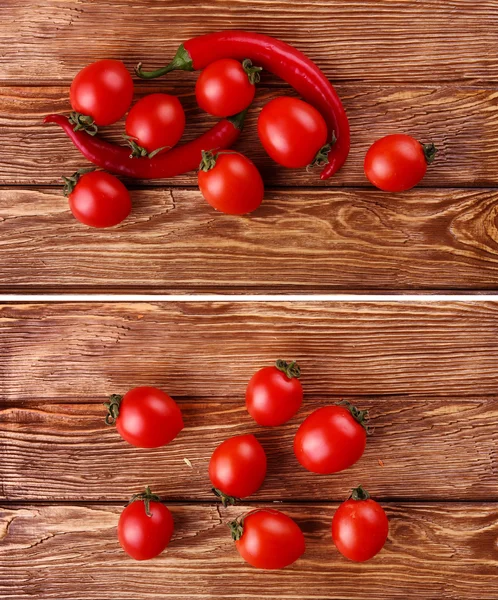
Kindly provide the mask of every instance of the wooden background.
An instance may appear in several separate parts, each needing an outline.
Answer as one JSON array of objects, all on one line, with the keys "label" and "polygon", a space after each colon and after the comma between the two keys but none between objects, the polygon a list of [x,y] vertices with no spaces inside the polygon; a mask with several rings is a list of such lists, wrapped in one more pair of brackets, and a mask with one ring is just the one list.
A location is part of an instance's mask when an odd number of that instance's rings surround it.
[{"label": "wooden background", "polygon": [[[498,287],[497,153],[498,149],[498,8],[496,0],[361,0],[163,1],[3,0],[0,4],[0,240],[3,255],[0,264],[0,292],[220,292],[326,292],[491,291]],[[46,113],[69,111],[68,88],[73,76],[87,63],[105,57],[123,59],[130,70],[142,59],[148,69],[164,64],[184,39],[225,28],[246,28],[279,37],[309,54],[336,86],[350,117],[353,149],[344,170],[328,182],[320,182],[317,173],[286,170],[271,163],[258,143],[255,124],[260,107],[271,98],[293,92],[268,74],[264,76],[238,147],[260,166],[268,187],[264,205],[250,217],[232,217],[218,214],[200,198],[194,172],[175,179],[133,183],[133,213],[120,227],[100,232],[82,226],[71,215],[60,188],[60,177],[88,164],[56,126],[41,124]],[[400,131],[437,143],[439,155],[419,188],[405,194],[387,194],[370,188],[361,168],[367,147],[379,136]],[[196,136],[215,121],[196,109],[193,91],[196,73],[175,73],[151,83],[137,82],[136,96],[159,90],[179,94],[187,112],[186,140]],[[104,134],[119,141],[124,123],[106,129]]]},{"label": "wooden background", "polygon": [[[2,406],[0,414],[0,595],[2,599],[112,600],[163,599],[320,600],[405,599],[496,600],[498,596],[498,442],[496,389],[498,384],[498,303],[229,303],[184,302],[180,303],[142,303],[8,304],[0,307]],[[343,398],[370,410],[374,433],[360,462],[345,472],[330,476],[312,475],[299,466],[292,452],[292,438],[299,424],[314,408]],[[174,396],[184,413],[186,428],[170,446],[153,450],[134,449],[104,424],[103,402],[107,395],[145,384],[158,386]],[[276,506],[296,518],[306,535],[307,552],[294,566],[278,572],[259,572],[243,562],[234,547],[224,522],[252,506]],[[224,438],[253,431],[268,452],[269,470],[263,488],[242,507],[225,510],[212,499],[206,466],[213,450]],[[346,560],[333,548],[329,526],[336,506],[360,482],[384,505],[390,520],[390,536],[382,553],[362,566]],[[244,410],[244,388],[254,371],[281,356],[300,360],[306,402],[298,415],[282,428],[259,428]],[[128,498],[149,483],[174,512],[175,534],[169,550],[153,561],[137,563],[120,550],[115,533],[118,516]]]}]

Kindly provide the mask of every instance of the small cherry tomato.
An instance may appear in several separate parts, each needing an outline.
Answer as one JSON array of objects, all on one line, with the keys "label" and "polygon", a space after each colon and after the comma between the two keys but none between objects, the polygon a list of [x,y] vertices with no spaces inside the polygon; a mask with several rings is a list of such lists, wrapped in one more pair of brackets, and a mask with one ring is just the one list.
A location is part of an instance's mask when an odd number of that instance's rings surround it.
[{"label": "small cherry tomato", "polygon": [[198,182],[201,193],[210,205],[221,212],[232,215],[242,215],[256,210],[262,202],[264,193],[264,185],[260,173],[252,162],[242,154],[235,152],[220,152],[214,156],[211,152],[202,151],[202,160],[198,174]]},{"label": "small cherry tomato", "polygon": [[261,68],[252,66],[251,60],[244,60],[242,64],[238,61],[230,58],[218,60],[210,64],[199,74],[195,89],[198,106],[212,115],[219,117],[228,117],[240,112],[250,106],[255,94],[255,83],[259,82]]},{"label": "small cherry tomato", "polygon": [[302,386],[299,380],[300,369],[296,362],[288,363],[279,359],[274,366],[262,368],[254,374],[249,383],[246,392],[246,406],[249,413],[257,423],[263,426],[275,426],[283,424],[293,417],[297,412],[302,404],[303,396]]},{"label": "small cherry tomato", "polygon": [[309,471],[322,474],[328,474],[341,471],[349,467],[358,461],[365,450],[366,442],[368,412],[360,410],[346,402],[341,405],[327,406],[316,410],[306,418],[297,431],[294,442],[294,452],[299,462]]},{"label": "small cherry tomato", "polygon": [[365,174],[372,184],[383,191],[398,192],[407,190],[418,184],[426,173],[427,165],[433,162],[437,151],[434,144],[422,144],[409,135],[401,134],[395,134],[386,136],[376,141],[369,149],[365,157],[364,168]]},{"label": "small cherry tomato", "polygon": [[281,569],[290,565],[303,555],[305,551],[305,541],[303,533],[294,520],[279,511],[271,509],[258,509],[252,511],[242,518],[234,521],[229,524],[237,550],[244,560],[254,567],[262,569]]},{"label": "small cherry tomato", "polygon": [[64,183],[64,193],[68,198],[71,211],[76,219],[86,225],[98,228],[111,227],[120,223],[129,215],[132,206],[129,192],[121,181],[114,176],[104,171],[88,170],[82,169],[70,177],[63,177]]},{"label": "small cherry tomato", "polygon": [[[111,124],[122,118],[130,106],[133,95],[133,81],[124,64],[120,61],[107,59],[95,62],[82,69],[75,77],[70,88],[70,101],[73,109],[78,115],[72,117],[76,124],[76,128],[83,129],[87,125],[91,128],[92,124],[102,126]],[[90,118],[81,120],[81,116]],[[78,119],[81,121],[78,128]]]},{"label": "small cherry tomato", "polygon": [[328,137],[327,125],[323,117],[314,107],[300,99],[282,96],[275,99],[266,104],[260,113],[258,120],[258,134],[263,147],[272,159],[279,164],[289,168],[300,168],[311,164],[322,163],[327,160],[327,154],[331,147],[325,148]]},{"label": "small cherry tomato", "polygon": [[108,402],[104,404],[108,411],[105,422],[110,425],[115,423],[118,431],[122,438],[134,446],[142,448],[154,448],[163,446],[168,444],[180,433],[184,426],[181,412],[175,401],[168,395],[159,389],[153,387],[144,386],[131,389],[124,396],[112,395]]},{"label": "small cherry tomato", "polygon": [[240,435],[228,439],[219,445],[212,454],[209,465],[209,477],[214,487],[213,491],[220,497],[224,505],[228,503],[233,504],[235,499],[250,496],[260,488],[266,475],[267,461],[265,451],[254,435]]},{"label": "small cherry tomato", "polygon": [[160,502],[159,497],[151,493],[150,488],[147,487],[145,493],[138,494],[133,497],[120,515],[118,526],[118,539],[123,550],[136,560],[146,560],[156,557],[168,546],[174,530],[173,518],[168,508]]},{"label": "small cherry tomato", "polygon": [[350,498],[339,506],[332,520],[332,534],[333,540],[339,552],[349,559],[358,562],[363,562],[375,556],[383,547],[387,539],[389,526],[387,517],[382,507],[375,501],[370,498],[368,493],[360,486],[353,490]]},{"label": "small cherry tomato", "polygon": [[185,126],[185,115],[182,105],[176,96],[160,93],[154,93],[141,98],[131,109],[126,119],[125,128],[133,151],[132,156],[150,156],[166,151],[174,146],[179,141],[183,134]]}]

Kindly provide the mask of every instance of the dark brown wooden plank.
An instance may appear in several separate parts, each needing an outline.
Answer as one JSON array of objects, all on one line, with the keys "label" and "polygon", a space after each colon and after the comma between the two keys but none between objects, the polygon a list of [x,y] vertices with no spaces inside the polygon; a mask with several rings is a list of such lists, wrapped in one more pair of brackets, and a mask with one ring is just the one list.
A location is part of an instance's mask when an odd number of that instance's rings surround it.
[{"label": "dark brown wooden plank", "polygon": [[55,399],[86,402],[139,385],[155,385],[163,388],[174,397],[242,398],[248,381],[256,369],[280,358],[296,358],[301,364],[303,385],[307,395],[327,397],[393,395],[469,397],[495,396],[498,383],[498,355],[496,351],[498,328],[498,303],[474,302],[465,303],[383,302],[334,303],[310,302],[263,302],[63,303],[7,304],[0,307],[2,402],[17,405]]},{"label": "dark brown wooden plank", "polygon": [[[470,186],[497,186],[498,182],[495,160],[498,150],[497,94],[495,88],[462,88],[431,86],[368,86],[358,84],[341,86],[338,90],[345,103],[352,130],[352,149],[345,167],[331,179],[321,183],[318,172],[286,169],[275,164],[264,152],[257,136],[256,121],[260,110],[265,103],[279,95],[294,93],[288,88],[261,87],[246,122],[245,130],[235,148],[247,154],[259,167],[267,184],[271,186],[369,186],[363,171],[364,156],[369,146],[378,138],[392,132],[406,132],[424,141],[434,140],[440,151],[420,185],[433,187]],[[47,113],[69,111],[68,86],[58,87],[4,87],[0,89],[0,131],[3,147],[0,163],[0,184],[60,184],[60,175],[69,174],[88,163],[58,127],[41,123]],[[193,89],[162,84],[141,84],[137,89],[137,98],[152,91],[160,90],[179,95],[187,113],[187,125],[184,139],[188,141],[217,122],[197,109]],[[147,182],[147,185],[196,185],[196,174],[192,173],[171,179]],[[120,122],[103,130],[101,134],[121,144],[124,125]],[[382,194],[391,199],[392,195]]]},{"label": "dark brown wooden plank", "polygon": [[[477,500],[498,500],[497,463],[496,459],[498,403],[495,399],[409,399],[397,397],[373,398],[348,399],[360,407],[369,409],[374,434],[369,437],[365,454],[357,464],[345,472],[328,477],[311,474],[301,467],[293,455],[292,444],[297,427],[310,412],[335,400],[307,398],[303,409],[287,425],[276,428],[260,428],[245,411],[244,401],[185,399],[179,401],[187,427],[169,447],[153,450],[136,449],[122,440],[116,430],[103,423],[104,410],[98,397],[95,404],[44,404],[33,406],[6,408],[0,412],[0,473],[2,500],[123,500],[148,484],[165,499],[182,500],[209,500],[213,498],[207,471],[210,457],[216,446],[230,436],[254,433],[262,443],[268,456],[268,471],[263,487],[250,500],[341,500],[352,485],[360,482],[377,498]],[[187,466],[184,459],[190,460],[192,467]]]},{"label": "dark brown wooden plank", "polygon": [[[171,0],[159,3],[147,0],[108,2],[84,2],[80,0],[51,0],[35,5],[27,0],[3,0],[0,15],[0,54],[3,60],[1,77],[3,81],[23,82],[27,79],[40,82],[69,81],[82,66],[101,58],[120,58],[132,69],[142,59],[150,68],[162,65],[171,59],[179,44],[193,36],[229,28],[236,28],[265,33],[282,39],[303,51],[320,66],[327,76],[335,81],[402,82],[444,81],[473,83],[498,81],[498,66],[494,58],[498,52],[498,43],[494,33],[498,24],[498,12],[495,0],[455,0],[440,2],[406,0],[365,2],[278,0],[254,3],[246,0],[225,0],[213,2]],[[184,79],[194,80],[195,75],[182,75]]]},{"label": "dark brown wooden plank", "polygon": [[0,235],[3,260],[0,264],[0,292],[86,292],[177,293],[206,292],[251,293],[381,291],[492,291],[498,288],[498,221],[496,217],[497,190],[420,190],[394,196],[368,190],[269,190],[262,208],[253,215],[241,218],[217,214],[195,190],[132,190],[133,214],[123,223],[113,230],[98,230],[85,227],[74,219],[61,192],[50,188],[25,189],[0,189]]},{"label": "dark brown wooden plank", "polygon": [[494,600],[498,595],[496,538],[498,533],[498,510],[496,504],[420,504],[394,503],[385,505],[390,522],[390,536],[382,552],[369,562],[359,565],[346,560],[334,548],[330,534],[330,523],[336,504],[277,506],[298,521],[305,534],[307,547],[303,557],[292,566],[280,571],[270,572],[257,570],[244,563],[234,548],[225,522],[241,513],[240,507],[227,510],[208,505],[172,506],[176,530],[168,550],[153,561],[137,562],[125,555],[118,545],[115,530],[121,505],[24,505],[4,507],[0,514],[3,541],[0,545],[0,595],[18,600],[54,598],[68,600],[123,600],[141,598],[210,598],[324,600],[359,600],[367,597],[373,600],[435,598],[450,600]]}]

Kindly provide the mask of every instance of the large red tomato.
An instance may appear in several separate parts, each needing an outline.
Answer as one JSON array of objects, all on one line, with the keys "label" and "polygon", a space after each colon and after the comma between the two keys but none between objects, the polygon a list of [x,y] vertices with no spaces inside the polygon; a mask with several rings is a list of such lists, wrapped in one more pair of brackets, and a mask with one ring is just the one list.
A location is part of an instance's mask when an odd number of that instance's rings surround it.
[{"label": "large red tomato", "polygon": [[246,392],[246,406],[249,413],[258,424],[265,426],[275,426],[283,424],[293,417],[301,406],[303,398],[303,390],[299,379],[300,369],[296,362],[288,363],[282,360],[278,360],[275,366],[262,368],[254,374],[249,383]]},{"label": "large red tomato", "polygon": [[243,518],[230,523],[230,528],[238,551],[244,560],[256,568],[265,569],[280,569],[290,565],[303,555],[305,548],[305,542],[303,533],[295,521],[283,513],[272,509],[258,509],[250,512]]},{"label": "large red tomato", "polygon": [[138,494],[132,497],[130,502],[121,513],[118,524],[118,540],[123,549],[133,558],[137,560],[145,560],[153,558],[161,553],[168,545],[172,536],[174,528],[173,518],[168,508],[160,502],[159,497],[151,493],[150,488],[147,487],[145,493]]},{"label": "large red tomato", "polygon": [[422,144],[410,136],[403,134],[396,134],[386,136],[378,140],[371,146],[366,155],[364,165],[365,174],[372,184],[384,191],[393,192],[405,191],[413,187],[423,179],[427,169],[427,165],[433,161],[437,150],[433,144]]},{"label": "large red tomato", "polygon": [[327,160],[327,154],[330,149],[327,145],[328,133],[326,122],[322,116],[314,107],[300,99],[282,96],[271,101],[264,106],[258,118],[258,134],[262,144],[269,156],[279,164],[289,168],[300,168],[317,162],[323,162]]},{"label": "large red tomato", "polygon": [[366,421],[368,417],[367,411],[361,411],[346,402],[341,405],[327,406],[316,410],[304,420],[297,432],[294,442],[294,451],[299,462],[308,470],[316,473],[327,474],[338,472],[348,468],[359,460],[365,450],[367,430]]},{"label": "large red tomato", "polygon": [[181,412],[175,401],[168,395],[159,389],[152,387],[144,386],[132,389],[123,396],[112,395],[109,402],[104,404],[108,410],[108,414],[106,418],[106,423],[111,424],[115,423],[118,431],[123,439],[135,446],[143,448],[153,448],[163,446],[171,442],[180,432],[184,426]]},{"label": "large red tomato", "polygon": [[215,493],[222,499],[223,504],[232,503],[238,498],[244,498],[256,492],[261,486],[265,478],[267,465],[266,455],[263,448],[254,435],[240,435],[228,439],[216,448],[210,460],[209,467],[209,476],[214,488]]},{"label": "large red tomato", "polygon": [[389,526],[387,517],[382,507],[375,501],[370,498],[368,493],[360,486],[352,491],[351,498],[341,504],[334,515],[332,523],[332,536],[337,549],[346,557],[354,561],[363,562],[375,556],[383,547],[387,539]]}]

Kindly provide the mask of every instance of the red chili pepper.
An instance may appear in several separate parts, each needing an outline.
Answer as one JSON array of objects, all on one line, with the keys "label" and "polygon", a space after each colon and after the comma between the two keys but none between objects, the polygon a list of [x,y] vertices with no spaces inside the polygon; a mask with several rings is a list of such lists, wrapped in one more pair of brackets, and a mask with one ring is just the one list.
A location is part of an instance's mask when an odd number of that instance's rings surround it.
[{"label": "red chili pepper", "polygon": [[246,110],[237,115],[220,121],[207,132],[195,139],[180,146],[175,147],[167,152],[153,157],[130,158],[130,148],[111,143],[90,135],[84,131],[74,131],[73,126],[64,115],[52,114],[45,117],[44,122],[59,124],[83,155],[94,164],[112,173],[132,178],[149,179],[173,177],[198,168],[202,158],[202,151],[214,149],[218,150],[228,148],[235,143],[241,132]]},{"label": "red chili pepper", "polygon": [[248,58],[258,65],[280,77],[297,90],[306,100],[320,111],[327,123],[331,142],[336,140],[328,154],[328,162],[321,174],[321,179],[326,179],[333,175],[344,163],[349,153],[350,141],[349,123],[341,102],[333,86],[317,66],[301,52],[286,43],[265,35],[243,31],[227,30],[190,39],[180,46],[174,58],[167,66],[152,72],[142,72],[140,63],[137,67],[137,74],[144,79],[151,79],[177,69],[189,71],[202,69],[211,63],[222,58],[232,58],[240,60]]}]

